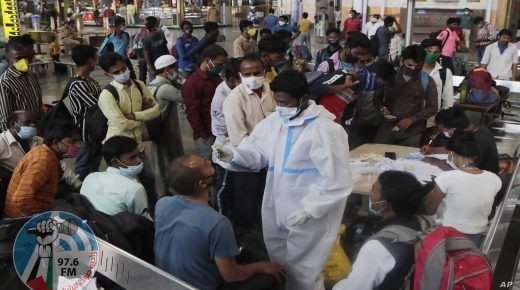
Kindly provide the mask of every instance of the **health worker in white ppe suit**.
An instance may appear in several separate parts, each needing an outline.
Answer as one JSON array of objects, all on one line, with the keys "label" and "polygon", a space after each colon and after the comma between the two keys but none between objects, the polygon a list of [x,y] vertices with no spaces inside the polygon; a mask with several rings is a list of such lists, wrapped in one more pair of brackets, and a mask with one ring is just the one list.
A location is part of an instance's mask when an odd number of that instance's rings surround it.
[{"label": "health worker in white ppe suit", "polygon": [[351,191],[352,185],[349,163],[348,137],[343,128],[333,121],[334,115],[308,99],[308,85],[303,75],[293,71],[286,71],[281,73],[271,82],[270,86],[277,104],[276,113],[271,114],[257,125],[249,136],[236,147],[214,145],[213,152],[229,169],[238,171],[268,169],[262,207],[262,223],[264,240],[271,260],[281,265],[287,271],[286,290],[301,290],[324,289],[320,274],[327,259],[338,231],[347,198]]}]

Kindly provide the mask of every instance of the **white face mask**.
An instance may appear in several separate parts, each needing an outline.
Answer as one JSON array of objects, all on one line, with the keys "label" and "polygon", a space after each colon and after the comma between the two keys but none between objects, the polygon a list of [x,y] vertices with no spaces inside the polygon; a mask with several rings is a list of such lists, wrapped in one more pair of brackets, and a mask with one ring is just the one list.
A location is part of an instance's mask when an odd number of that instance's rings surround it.
[{"label": "white face mask", "polygon": [[259,88],[263,86],[264,80],[264,76],[254,76],[244,77],[240,74],[242,80],[242,84],[248,88],[252,90],[258,89]]},{"label": "white face mask", "polygon": [[[142,161],[140,164],[135,166],[130,166],[126,165],[125,164],[126,168],[120,167],[119,168],[121,172],[127,175],[135,176],[139,174],[140,174],[143,169],[144,165]],[[123,165],[124,165],[120,160],[119,162]]]},{"label": "white face mask", "polygon": [[280,26],[282,26],[286,24],[286,22],[282,21],[280,21],[278,22]]},{"label": "white face mask", "polygon": [[372,18],[371,21],[372,23],[376,23],[377,21],[377,19],[376,18]]},{"label": "white face mask", "polygon": [[296,115],[297,113],[298,107],[288,107],[276,106],[276,111],[279,115],[280,117],[284,119],[286,118],[288,119]]},{"label": "white face mask", "polygon": [[450,138],[451,138],[450,133],[449,135],[449,131],[443,130],[443,133],[445,137]]},{"label": "white face mask", "polygon": [[130,78],[130,70],[127,68],[123,73],[116,75],[112,75],[113,79],[117,82],[122,83],[126,83]]}]

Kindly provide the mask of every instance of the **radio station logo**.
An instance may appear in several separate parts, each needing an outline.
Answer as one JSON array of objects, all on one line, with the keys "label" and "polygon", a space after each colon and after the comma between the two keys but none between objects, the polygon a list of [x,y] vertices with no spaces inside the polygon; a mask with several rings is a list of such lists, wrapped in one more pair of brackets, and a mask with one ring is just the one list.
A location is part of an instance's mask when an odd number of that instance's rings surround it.
[{"label": "radio station logo", "polygon": [[84,288],[92,279],[98,264],[98,256],[99,250],[96,238],[90,227],[78,217],[69,213],[58,211],[53,211],[39,214],[28,221],[22,228],[16,238],[13,253],[15,268],[22,281],[30,288],[36,290],[71,290]]}]

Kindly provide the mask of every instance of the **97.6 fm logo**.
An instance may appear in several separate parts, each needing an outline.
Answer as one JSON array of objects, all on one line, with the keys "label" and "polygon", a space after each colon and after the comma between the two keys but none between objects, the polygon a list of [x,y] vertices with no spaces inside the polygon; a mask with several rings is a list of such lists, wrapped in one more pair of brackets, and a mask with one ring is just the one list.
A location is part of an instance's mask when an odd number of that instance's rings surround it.
[{"label": "97.6 fm logo", "polygon": [[15,268],[22,281],[30,288],[36,290],[70,290],[90,288],[95,289],[95,285],[88,285],[94,275],[97,265],[99,249],[95,235],[89,226],[79,218],[69,213],[58,211],[44,212],[34,217],[25,224],[17,235],[14,246],[13,257]]}]

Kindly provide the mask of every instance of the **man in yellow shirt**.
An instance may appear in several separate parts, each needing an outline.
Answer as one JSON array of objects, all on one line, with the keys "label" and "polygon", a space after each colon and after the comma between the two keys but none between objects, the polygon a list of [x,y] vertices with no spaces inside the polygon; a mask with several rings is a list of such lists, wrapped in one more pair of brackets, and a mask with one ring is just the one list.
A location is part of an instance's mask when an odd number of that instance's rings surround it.
[{"label": "man in yellow shirt", "polygon": [[130,25],[135,25],[135,15],[137,11],[135,4],[134,5],[133,1],[129,1],[127,6],[126,9],[127,23],[130,27]]},{"label": "man in yellow shirt", "polygon": [[299,36],[295,41],[295,45],[299,45],[302,46],[305,44],[310,54],[311,52],[311,47],[310,38],[311,29],[313,24],[310,20],[306,19],[308,18],[308,13],[305,11],[302,15],[303,18],[298,22],[298,27],[300,32],[301,32]]}]

